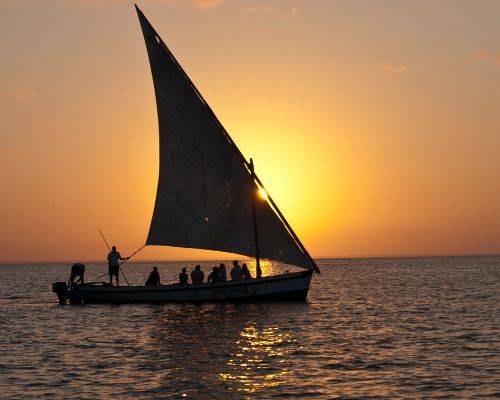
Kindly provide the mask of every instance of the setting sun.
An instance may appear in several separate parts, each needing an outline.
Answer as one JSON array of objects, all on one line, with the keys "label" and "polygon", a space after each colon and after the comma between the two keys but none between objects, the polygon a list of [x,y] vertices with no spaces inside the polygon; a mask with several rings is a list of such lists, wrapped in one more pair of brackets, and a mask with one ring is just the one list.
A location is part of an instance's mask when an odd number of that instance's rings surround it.
[{"label": "setting sun", "polygon": [[268,194],[267,193],[263,188],[259,188],[258,193],[259,197],[265,200],[268,198]]}]

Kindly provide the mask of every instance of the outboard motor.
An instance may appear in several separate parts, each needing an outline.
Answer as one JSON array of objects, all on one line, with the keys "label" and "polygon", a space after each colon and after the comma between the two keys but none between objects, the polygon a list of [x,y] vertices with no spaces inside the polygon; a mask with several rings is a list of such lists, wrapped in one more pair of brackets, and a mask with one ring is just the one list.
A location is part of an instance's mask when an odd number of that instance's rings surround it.
[{"label": "outboard motor", "polygon": [[60,306],[66,304],[66,301],[69,300],[70,304],[81,304],[83,299],[74,290],[79,284],[83,285],[84,281],[85,265],[81,263],[74,263],[71,268],[71,274],[68,283],[64,282],[57,282],[53,283],[52,287],[53,291],[58,297]]},{"label": "outboard motor", "polygon": [[53,292],[58,296],[59,302],[60,305],[64,305],[68,296],[68,290],[66,282],[54,282],[52,286]]}]

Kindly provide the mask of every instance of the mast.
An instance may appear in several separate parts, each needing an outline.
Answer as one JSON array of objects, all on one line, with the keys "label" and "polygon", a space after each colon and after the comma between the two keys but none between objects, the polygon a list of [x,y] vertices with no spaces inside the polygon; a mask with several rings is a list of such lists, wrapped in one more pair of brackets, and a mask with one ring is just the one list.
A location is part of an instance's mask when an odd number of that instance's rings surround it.
[{"label": "mast", "polygon": [[254,177],[259,186],[266,192],[268,200],[273,207],[277,214],[292,237],[296,243],[308,259],[312,266],[314,271],[319,274],[321,273],[319,268],[315,262],[290,225],[278,207],[263,184],[260,180],[256,174]]},{"label": "mast", "polygon": [[[256,277],[259,278],[262,276],[262,271],[260,266],[259,245],[259,239],[257,222],[256,213],[256,199],[257,193],[254,191],[252,191],[252,210],[254,237],[255,247],[256,269]],[[254,159],[250,158],[249,166],[253,181],[255,178],[255,176],[253,160]]]}]

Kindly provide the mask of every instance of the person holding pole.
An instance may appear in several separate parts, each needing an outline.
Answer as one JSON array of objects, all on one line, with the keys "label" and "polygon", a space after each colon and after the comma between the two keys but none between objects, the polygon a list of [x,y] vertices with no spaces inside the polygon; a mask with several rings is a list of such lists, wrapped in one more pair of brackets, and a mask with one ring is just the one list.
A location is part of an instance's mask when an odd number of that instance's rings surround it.
[{"label": "person holding pole", "polygon": [[111,252],[109,253],[107,257],[109,269],[109,282],[111,287],[112,285],[113,276],[117,277],[116,278],[116,285],[119,286],[119,279],[120,265],[119,261],[122,260],[127,260],[130,258],[128,257],[122,258],[119,252],[117,251],[116,246],[112,246]]}]

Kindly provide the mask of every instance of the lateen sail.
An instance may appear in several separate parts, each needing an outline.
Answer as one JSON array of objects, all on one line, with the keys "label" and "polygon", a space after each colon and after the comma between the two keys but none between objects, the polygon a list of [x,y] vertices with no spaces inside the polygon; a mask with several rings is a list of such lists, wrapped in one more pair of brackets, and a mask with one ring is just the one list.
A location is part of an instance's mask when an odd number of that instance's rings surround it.
[{"label": "lateen sail", "polygon": [[[253,257],[255,253],[252,217],[252,199],[258,188],[249,170],[247,162],[177,61],[141,11],[137,8],[139,18],[146,44],[155,89],[159,127],[160,159],[159,177],[155,207],[146,244],[207,249],[234,253]],[[298,240],[266,200],[257,202],[257,224],[261,257],[309,269],[317,268],[314,263]]]}]

